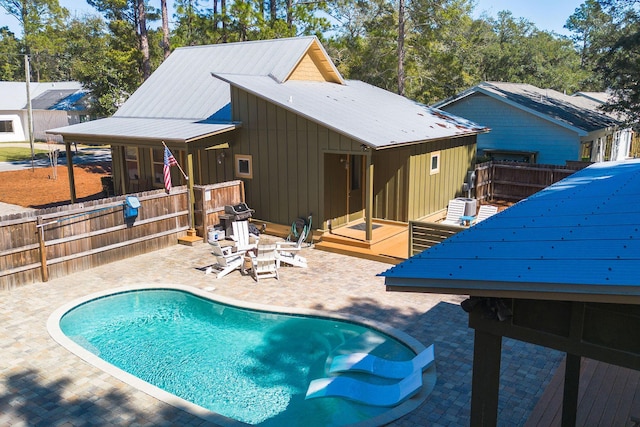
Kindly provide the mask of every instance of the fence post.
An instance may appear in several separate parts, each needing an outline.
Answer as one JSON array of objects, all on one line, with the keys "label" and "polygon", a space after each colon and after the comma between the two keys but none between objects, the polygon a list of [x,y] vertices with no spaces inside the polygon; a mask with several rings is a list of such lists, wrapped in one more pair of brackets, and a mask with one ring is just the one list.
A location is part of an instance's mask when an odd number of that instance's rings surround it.
[{"label": "fence post", "polygon": [[46,253],[46,248],[44,236],[44,228],[41,224],[41,217],[38,216],[36,226],[38,234],[39,242],[40,253],[41,265],[41,273],[43,282],[48,282],[48,273]]},{"label": "fence post", "polygon": [[[197,189],[200,193],[199,201],[200,205],[196,207],[196,211],[199,207],[201,214],[201,221],[203,229],[203,242],[208,244],[208,208],[207,204],[206,195],[212,193],[205,187],[198,187]],[[196,196],[196,202],[199,200]]]}]

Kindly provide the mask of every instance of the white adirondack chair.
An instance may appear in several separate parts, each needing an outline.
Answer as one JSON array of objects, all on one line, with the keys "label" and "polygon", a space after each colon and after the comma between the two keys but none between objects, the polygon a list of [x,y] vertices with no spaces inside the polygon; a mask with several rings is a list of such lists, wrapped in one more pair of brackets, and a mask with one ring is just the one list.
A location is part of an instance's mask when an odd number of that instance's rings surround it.
[{"label": "white adirondack chair", "polygon": [[232,224],[233,233],[232,238],[236,244],[237,251],[246,251],[254,249],[258,246],[258,238],[254,237],[253,243],[250,235],[248,225],[248,221],[234,221]]},{"label": "white adirondack chair", "polygon": [[212,249],[212,253],[216,259],[216,264],[207,268],[205,272],[207,274],[213,273],[214,269],[217,273],[217,279],[225,276],[236,269],[242,269],[244,263],[245,251],[231,252],[231,247],[222,248],[217,241],[210,242]]},{"label": "white adirondack chair", "polygon": [[276,250],[276,245],[259,245],[255,255],[251,252],[248,253],[251,259],[251,274],[256,282],[263,278],[274,278],[279,279],[278,272],[278,254]]},{"label": "white adirondack chair", "polygon": [[461,219],[465,213],[465,207],[466,205],[464,200],[453,199],[449,201],[446,218],[441,222],[442,224],[453,225],[462,225],[462,221]]}]

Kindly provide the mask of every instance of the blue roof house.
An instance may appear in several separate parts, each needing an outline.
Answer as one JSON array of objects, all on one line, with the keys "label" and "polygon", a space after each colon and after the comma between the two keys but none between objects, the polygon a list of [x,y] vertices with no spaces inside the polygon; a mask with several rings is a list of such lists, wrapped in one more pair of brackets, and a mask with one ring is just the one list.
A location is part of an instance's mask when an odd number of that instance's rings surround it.
[{"label": "blue roof house", "polygon": [[558,165],[578,161],[594,162],[627,159],[631,150],[632,131],[623,127],[620,121],[599,109],[603,102],[601,94],[582,93],[578,96],[569,96],[551,89],[541,89],[528,84],[493,82],[483,82],[433,106],[466,118],[489,128],[490,132],[478,136],[477,145],[478,156],[492,159]]},{"label": "blue roof house", "polygon": [[[53,128],[79,123],[88,119],[88,93],[79,82],[32,82],[29,86],[33,122],[34,140],[51,140],[62,142],[62,138],[55,135],[46,135],[46,131]],[[26,82],[0,82],[0,142],[20,142],[29,140],[28,104]]]}]

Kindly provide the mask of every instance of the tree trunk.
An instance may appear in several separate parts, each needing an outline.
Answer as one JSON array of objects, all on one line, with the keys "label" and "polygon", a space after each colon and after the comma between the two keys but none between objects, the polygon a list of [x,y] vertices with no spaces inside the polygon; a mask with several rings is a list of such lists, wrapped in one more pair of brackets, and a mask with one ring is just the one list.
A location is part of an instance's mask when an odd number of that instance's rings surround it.
[{"label": "tree trunk", "polygon": [[223,43],[227,43],[226,23],[226,12],[227,14],[226,5],[226,0],[221,0],[221,4],[222,22],[222,39]]},{"label": "tree trunk", "polygon": [[164,58],[166,59],[170,54],[169,30],[168,14],[167,5],[167,0],[161,0],[162,21],[163,41]]},{"label": "tree trunk", "polygon": [[404,43],[405,29],[404,17],[405,13],[405,0],[399,0],[398,37],[398,94],[404,97],[405,87],[404,63],[405,57]]},{"label": "tree trunk", "polygon": [[144,0],[138,0],[137,5],[138,9],[139,25],[140,49],[143,57],[142,68],[142,72],[143,80],[147,80],[151,73],[149,46],[147,30],[146,23],[146,14],[145,9]]},{"label": "tree trunk", "polygon": [[286,16],[287,22],[287,26],[290,30],[292,28],[293,16],[293,12],[292,8],[293,8],[292,0],[287,0],[287,18]]},{"label": "tree trunk", "polygon": [[277,18],[277,1],[275,0],[269,0],[270,12],[270,16],[271,24],[275,23],[275,22]]},{"label": "tree trunk", "polygon": [[213,14],[213,22],[214,30],[217,30],[218,28],[218,24],[219,20],[218,15],[218,0],[214,0],[212,1],[213,5],[212,4],[213,8],[212,7]]}]

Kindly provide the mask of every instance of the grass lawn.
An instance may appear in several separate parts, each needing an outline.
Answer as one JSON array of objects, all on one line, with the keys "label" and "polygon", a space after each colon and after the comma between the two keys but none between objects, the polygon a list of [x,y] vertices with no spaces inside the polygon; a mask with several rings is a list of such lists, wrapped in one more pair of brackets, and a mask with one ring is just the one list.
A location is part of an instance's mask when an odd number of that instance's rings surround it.
[{"label": "grass lawn", "polygon": [[[31,159],[31,148],[10,147],[2,148],[0,146],[0,162],[8,162],[28,160]],[[49,151],[36,149],[34,151],[36,159],[47,158]]]}]

